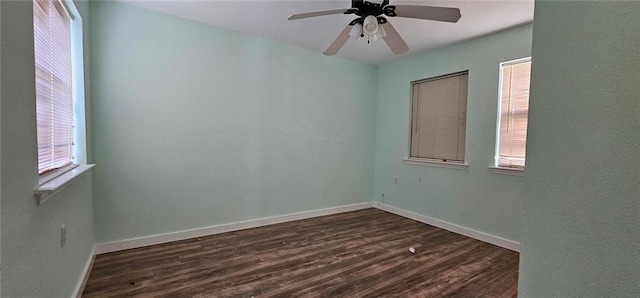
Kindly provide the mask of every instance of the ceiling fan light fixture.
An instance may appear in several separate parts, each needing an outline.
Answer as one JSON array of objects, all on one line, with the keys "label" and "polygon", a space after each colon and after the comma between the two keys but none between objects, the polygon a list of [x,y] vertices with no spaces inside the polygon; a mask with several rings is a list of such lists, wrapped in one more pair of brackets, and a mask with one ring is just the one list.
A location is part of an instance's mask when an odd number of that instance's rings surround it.
[{"label": "ceiling fan light fixture", "polygon": [[372,15],[368,15],[364,20],[363,25],[363,33],[369,36],[371,36],[377,32],[379,30],[378,21],[376,17]]},{"label": "ceiling fan light fixture", "polygon": [[363,28],[362,24],[358,23],[357,23],[352,26],[352,27],[349,34],[353,39],[357,40],[363,36]]},{"label": "ceiling fan light fixture", "polygon": [[371,36],[371,41],[376,41],[384,38],[385,36],[386,38],[386,33],[383,26],[379,26],[377,31]]}]

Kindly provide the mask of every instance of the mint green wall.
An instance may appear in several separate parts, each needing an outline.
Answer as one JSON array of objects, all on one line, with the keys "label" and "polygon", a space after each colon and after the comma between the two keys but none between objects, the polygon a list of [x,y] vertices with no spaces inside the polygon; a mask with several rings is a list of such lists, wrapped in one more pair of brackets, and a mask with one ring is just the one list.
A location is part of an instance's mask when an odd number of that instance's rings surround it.
[{"label": "mint green wall", "polygon": [[[1,137],[0,157],[2,161],[1,177],[1,252],[2,266],[0,287],[3,297],[70,297],[83,273],[83,269],[93,248],[92,179],[89,173],[38,207],[32,193],[38,182],[35,107],[35,70],[33,46],[32,1],[1,1],[1,29],[2,49],[0,63],[0,78],[2,82]],[[63,248],[60,244],[60,227],[63,223],[67,229],[67,241]],[[88,8],[86,3],[78,2],[77,7],[84,19],[88,18]]]},{"label": "mint green wall", "polygon": [[640,72],[640,5],[636,2],[562,2],[536,1],[533,40],[533,61],[527,165],[524,194],[524,214],[520,268],[519,294],[524,297],[640,297],[640,167],[640,84],[637,77]]},{"label": "mint green wall", "polygon": [[93,156],[97,165],[94,178],[95,188],[96,237],[98,243],[185,230],[264,217],[372,201],[375,124],[376,67],[332,57],[327,57],[306,50],[232,32],[116,2],[91,2],[91,45],[93,113]]},{"label": "mint green wall", "polygon": [[[2,187],[0,182],[0,297],[2,292],[1,286],[1,282],[2,270],[1,272],[2,264],[1,258],[2,254],[1,252],[2,244],[2,239],[1,235],[2,225],[2,213],[1,211],[2,193],[1,189]],[[1,84],[2,86],[1,71],[0,73],[0,111],[1,111],[2,102],[1,97],[2,99],[2,93]],[[1,29],[0,32],[0,57],[2,57],[2,46]],[[2,147],[2,129],[0,129],[0,153]],[[2,159],[0,154],[0,177],[2,177]],[[0,24],[2,24],[2,9],[2,5],[0,5]],[[2,113],[0,112],[0,124],[2,119],[1,115]],[[1,60],[0,63],[1,66]]]},{"label": "mint green wall", "polygon": [[[383,203],[510,240],[519,241],[521,218],[523,177],[492,174],[487,167],[493,163],[498,97],[499,62],[530,56],[532,25],[525,25],[506,31],[500,32],[381,67],[378,73],[378,96],[377,107],[374,200],[380,202],[384,193]],[[469,166],[467,171],[405,164],[402,159],[407,156],[409,140],[410,104],[410,81],[456,72],[469,69],[466,139],[466,160]],[[399,184],[393,183],[397,175]]]},{"label": "mint green wall", "polygon": [[[2,270],[1,272],[2,264],[1,258],[2,254],[1,252],[2,244],[2,239],[1,235],[2,225],[2,213],[1,211],[2,193],[1,189],[2,187],[0,182],[0,297],[2,292],[1,286],[1,282]],[[2,93],[1,84],[2,86],[1,71],[0,73],[0,111],[1,111],[2,102],[1,97],[2,99]],[[0,57],[2,57],[2,46],[1,29],[0,32]],[[2,129],[0,129],[0,153],[2,147]],[[2,177],[2,159],[0,154],[0,177]],[[0,24],[2,24],[2,9],[2,5],[0,5]],[[2,113],[0,112],[0,124],[2,119],[1,115]],[[1,60],[0,63],[1,66]]]}]

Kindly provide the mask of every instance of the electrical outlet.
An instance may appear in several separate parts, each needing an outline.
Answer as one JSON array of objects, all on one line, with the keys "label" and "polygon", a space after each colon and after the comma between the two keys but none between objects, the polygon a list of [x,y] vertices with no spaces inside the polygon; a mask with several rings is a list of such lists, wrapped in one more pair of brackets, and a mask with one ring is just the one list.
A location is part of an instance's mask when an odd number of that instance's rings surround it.
[{"label": "electrical outlet", "polygon": [[398,184],[398,178],[396,175],[394,178],[394,184]]},{"label": "electrical outlet", "polygon": [[61,247],[64,247],[66,243],[66,225],[62,224],[60,228],[61,242]]}]

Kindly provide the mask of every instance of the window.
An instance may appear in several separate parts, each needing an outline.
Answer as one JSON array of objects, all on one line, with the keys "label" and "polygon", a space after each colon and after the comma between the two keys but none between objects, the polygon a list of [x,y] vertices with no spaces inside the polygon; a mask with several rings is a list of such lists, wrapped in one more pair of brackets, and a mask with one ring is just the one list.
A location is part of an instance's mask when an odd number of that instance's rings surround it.
[{"label": "window", "polygon": [[410,152],[410,160],[420,160],[463,164],[465,156],[465,136],[468,76],[468,72],[465,71],[424,80],[412,82],[412,112]]},{"label": "window", "polygon": [[511,168],[523,170],[525,165],[527,130],[531,65],[531,58],[526,58],[500,64],[501,79],[500,90],[501,95],[500,97],[498,111],[498,122],[496,147],[495,166],[500,167]]},{"label": "window", "polygon": [[72,85],[72,62],[71,17],[63,3],[59,1],[34,0],[34,42],[36,73],[36,97],[38,160],[38,170],[40,174],[68,165],[72,163],[73,143],[73,108]]},{"label": "window", "polygon": [[34,190],[37,205],[41,204],[56,194],[58,190],[80,177],[95,165],[86,165],[86,151],[84,79],[82,19],[72,0],[33,0],[33,17],[34,33],[36,105],[38,157],[39,186]]}]

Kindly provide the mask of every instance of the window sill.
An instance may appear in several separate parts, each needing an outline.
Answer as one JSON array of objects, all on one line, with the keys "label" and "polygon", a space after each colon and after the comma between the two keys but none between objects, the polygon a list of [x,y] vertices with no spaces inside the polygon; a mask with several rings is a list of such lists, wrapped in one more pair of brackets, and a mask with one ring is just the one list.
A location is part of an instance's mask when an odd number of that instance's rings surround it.
[{"label": "window sill", "polygon": [[446,168],[462,170],[466,170],[468,168],[468,164],[464,163],[445,162],[436,160],[424,159],[404,158],[403,160],[405,164],[412,165],[429,166],[433,167]]},{"label": "window sill", "polygon": [[495,174],[509,175],[518,176],[524,176],[524,169],[522,168],[511,168],[503,167],[489,166],[489,169]]},{"label": "window sill", "polygon": [[38,206],[42,204],[52,196],[60,191],[86,173],[86,172],[96,165],[93,164],[88,164],[84,165],[80,165],[60,175],[37,187],[34,191],[35,198]]}]

